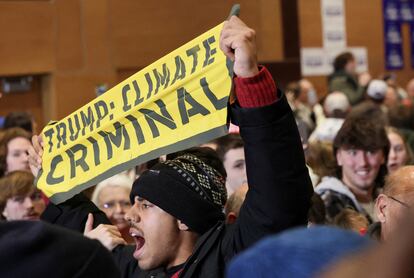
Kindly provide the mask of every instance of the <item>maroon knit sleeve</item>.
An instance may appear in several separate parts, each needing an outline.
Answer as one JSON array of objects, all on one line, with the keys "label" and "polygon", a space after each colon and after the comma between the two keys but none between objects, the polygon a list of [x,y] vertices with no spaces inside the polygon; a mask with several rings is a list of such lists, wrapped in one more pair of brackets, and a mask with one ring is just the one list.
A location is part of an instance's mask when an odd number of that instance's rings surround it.
[{"label": "maroon knit sleeve", "polygon": [[264,67],[260,67],[259,73],[255,76],[247,78],[235,77],[234,79],[235,91],[239,105],[243,108],[249,108],[260,107],[269,105],[273,103],[277,100],[276,87],[275,83],[269,71]]}]

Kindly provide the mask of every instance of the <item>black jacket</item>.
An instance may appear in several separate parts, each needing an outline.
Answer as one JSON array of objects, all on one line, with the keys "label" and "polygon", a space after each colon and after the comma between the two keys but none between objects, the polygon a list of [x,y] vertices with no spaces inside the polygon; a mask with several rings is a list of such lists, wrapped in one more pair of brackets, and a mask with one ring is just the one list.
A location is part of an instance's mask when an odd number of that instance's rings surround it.
[{"label": "black jacket", "polygon": [[[280,100],[269,106],[258,108],[243,109],[239,107],[233,107],[231,116],[234,123],[238,124],[245,146],[245,153],[249,190],[239,216],[235,224],[229,225],[218,223],[198,240],[195,250],[186,263],[180,277],[199,277],[212,278],[223,277],[228,262],[237,254],[264,237],[287,229],[296,226],[307,224],[307,216],[313,191],[305,163],[301,142],[292,112],[284,96]],[[151,271],[140,271],[137,266],[137,262],[132,256],[133,249],[130,247],[115,251],[123,277],[166,277],[161,268]]]},{"label": "black jacket", "polygon": [[43,221],[65,227],[69,229],[83,233],[86,221],[88,217],[88,213],[92,213],[94,218],[93,228],[94,228],[101,224],[111,224],[110,220],[106,217],[105,213],[98,209],[95,204],[90,201],[83,193],[80,193],[63,203],[56,205],[50,202],[40,217]]},{"label": "black jacket", "polygon": [[[285,97],[279,93],[280,100],[266,107],[246,109],[234,106],[231,110],[232,121],[240,126],[240,130],[245,146],[245,153],[249,190],[237,221],[232,226],[219,223],[199,238],[193,253],[186,263],[180,277],[223,277],[227,263],[239,252],[247,248],[264,237],[297,226],[307,224],[307,216],[313,191],[305,162],[300,138],[293,115]],[[161,268],[151,271],[141,271],[132,255],[133,247],[127,246],[116,248],[113,253],[121,270],[123,277],[166,277]]]}]

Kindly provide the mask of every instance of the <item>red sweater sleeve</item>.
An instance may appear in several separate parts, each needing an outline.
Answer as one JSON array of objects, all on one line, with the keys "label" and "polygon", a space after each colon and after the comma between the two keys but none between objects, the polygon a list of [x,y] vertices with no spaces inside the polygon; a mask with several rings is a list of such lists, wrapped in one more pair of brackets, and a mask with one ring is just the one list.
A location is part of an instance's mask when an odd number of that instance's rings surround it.
[{"label": "red sweater sleeve", "polygon": [[273,103],[277,100],[276,87],[275,83],[269,71],[265,67],[261,67],[259,73],[255,76],[247,78],[243,78],[237,77],[234,78],[235,91],[239,105],[243,108],[249,108],[260,107],[269,105]]}]

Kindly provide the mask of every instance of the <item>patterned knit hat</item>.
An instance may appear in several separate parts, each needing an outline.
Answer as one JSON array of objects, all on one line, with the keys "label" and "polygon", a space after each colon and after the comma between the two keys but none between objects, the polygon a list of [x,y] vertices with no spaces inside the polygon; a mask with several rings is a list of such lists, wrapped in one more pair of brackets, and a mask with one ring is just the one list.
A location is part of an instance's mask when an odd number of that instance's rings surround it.
[{"label": "patterned knit hat", "polygon": [[186,154],[173,159],[157,164],[149,170],[145,172],[134,182],[130,197],[133,204],[135,196],[141,197],[154,204],[184,223],[192,230],[200,234],[202,234],[212,227],[219,221],[224,220],[223,208],[227,199],[227,195],[225,185],[225,178],[216,170],[199,159],[195,156],[190,154]]}]

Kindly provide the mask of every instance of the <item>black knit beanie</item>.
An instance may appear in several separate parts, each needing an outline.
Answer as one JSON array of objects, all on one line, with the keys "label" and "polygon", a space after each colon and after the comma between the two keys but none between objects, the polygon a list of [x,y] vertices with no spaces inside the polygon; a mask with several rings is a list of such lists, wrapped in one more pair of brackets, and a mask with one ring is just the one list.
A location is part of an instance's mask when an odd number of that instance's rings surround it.
[{"label": "black knit beanie", "polygon": [[225,185],[225,178],[216,170],[199,159],[195,156],[190,154],[185,154],[174,159],[159,163],[145,172],[134,182],[130,197],[133,204],[135,196],[142,197],[165,211],[181,221],[188,226],[191,230],[201,234],[205,233],[219,221],[224,220],[223,208],[227,199],[227,195]]}]

